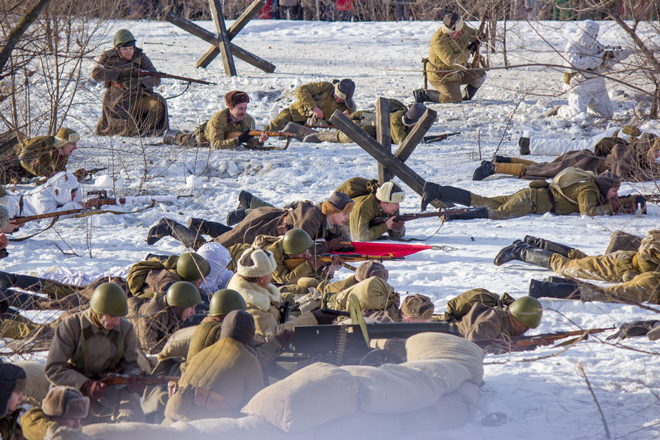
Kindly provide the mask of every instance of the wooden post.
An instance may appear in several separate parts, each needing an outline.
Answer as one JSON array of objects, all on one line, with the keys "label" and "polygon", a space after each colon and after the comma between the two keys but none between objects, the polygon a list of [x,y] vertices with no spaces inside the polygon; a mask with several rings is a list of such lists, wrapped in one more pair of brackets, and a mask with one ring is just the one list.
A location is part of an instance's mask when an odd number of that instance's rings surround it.
[{"label": "wooden post", "polygon": [[254,0],[250,5],[232,25],[227,32],[229,40],[232,40],[245,26],[251,19],[255,17],[266,4],[266,0]]},{"label": "wooden post", "polygon": [[[220,0],[210,0],[209,3],[216,30],[218,34],[217,41],[217,46],[220,50],[226,75],[231,76],[236,76],[236,70],[231,50],[229,37],[226,29],[224,16],[222,9],[222,4]],[[210,50],[197,62],[197,67],[206,67],[217,54],[210,57],[214,50]]]},{"label": "wooden post", "polygon": [[[389,101],[387,98],[379,97],[376,102],[376,125],[377,141],[381,146],[384,151],[391,153],[391,141],[390,122]],[[393,179],[394,174],[379,163],[378,166],[378,181],[380,185]]]},{"label": "wooden post", "polygon": [[412,153],[416,147],[422,140],[437,118],[437,112],[431,109],[427,109],[415,126],[402,142],[394,155],[402,162],[405,162]]},{"label": "wooden post", "polygon": [[[390,170],[414,191],[421,196],[423,192],[425,181],[409,167],[390,152],[385,152],[378,143],[362,129],[351,121],[341,111],[336,111],[329,120],[329,122],[344,133],[381,164]],[[447,207],[441,201],[436,199],[431,202],[432,206],[439,209]]]}]

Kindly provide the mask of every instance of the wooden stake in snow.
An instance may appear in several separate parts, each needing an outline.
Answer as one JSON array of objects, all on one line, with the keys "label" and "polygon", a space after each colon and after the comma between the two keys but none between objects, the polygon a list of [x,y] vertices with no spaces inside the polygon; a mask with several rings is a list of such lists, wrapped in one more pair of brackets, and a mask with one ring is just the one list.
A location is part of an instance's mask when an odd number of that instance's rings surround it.
[{"label": "wooden stake in snow", "polygon": [[581,373],[585,381],[589,391],[596,406],[601,420],[604,427],[606,438],[610,440],[610,434],[606,420],[604,414],[587,377],[582,366],[580,362],[578,362],[577,366]]}]

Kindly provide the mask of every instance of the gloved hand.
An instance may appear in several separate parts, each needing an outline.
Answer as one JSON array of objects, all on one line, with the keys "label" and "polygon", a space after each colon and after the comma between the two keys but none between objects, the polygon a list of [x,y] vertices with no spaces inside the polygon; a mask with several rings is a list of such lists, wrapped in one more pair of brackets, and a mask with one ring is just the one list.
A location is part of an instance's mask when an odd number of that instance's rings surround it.
[{"label": "gloved hand", "polygon": [[321,310],[317,310],[312,313],[315,317],[317,320],[319,325],[329,325],[333,323],[336,317],[335,315],[327,314],[325,313]]},{"label": "gloved hand", "polygon": [[144,391],[146,387],[146,384],[139,379],[138,377],[134,376],[130,376],[128,379],[127,388],[129,392],[138,394],[139,395],[143,394]]},{"label": "gloved hand", "polygon": [[307,261],[312,270],[316,271],[317,270],[321,267],[325,266],[326,263],[322,261],[320,257],[314,256],[312,256],[307,259]]},{"label": "gloved hand", "polygon": [[251,138],[252,136],[249,135],[250,130],[249,129],[247,130],[237,137],[239,144],[240,145],[241,145],[248,142]]},{"label": "gloved hand", "polygon": [[83,180],[84,178],[88,176],[88,172],[83,168],[80,168],[73,173],[79,182]]},{"label": "gloved hand", "polygon": [[99,400],[103,398],[107,392],[107,388],[105,384],[99,381],[89,380],[85,381],[80,389],[81,393],[86,396],[93,400]]},{"label": "gloved hand", "polygon": [[423,191],[421,202],[421,210],[425,211],[429,203],[436,199],[442,200],[442,193],[441,186],[437,184],[427,181],[424,186]]},{"label": "gloved hand", "polygon": [[471,54],[474,54],[479,46],[480,44],[480,43],[477,39],[469,44],[467,48]]},{"label": "gloved hand", "polygon": [[285,329],[273,337],[276,339],[282,348],[286,348],[289,344],[294,338],[295,334],[292,330],[288,329]]},{"label": "gloved hand", "polygon": [[338,250],[346,246],[340,243],[344,240],[343,239],[342,237],[338,237],[326,242],[325,241],[325,246],[328,252],[330,252]]},{"label": "gloved hand", "polygon": [[630,337],[641,336],[645,335],[655,327],[660,321],[656,320],[650,320],[646,321],[635,321],[630,323],[626,323],[622,325],[616,333],[606,338],[608,340],[617,339],[624,339]]},{"label": "gloved hand", "polygon": [[122,69],[119,74],[119,78],[118,76],[119,81],[127,80],[130,78],[139,78],[139,72],[135,69],[128,68],[126,69]]}]

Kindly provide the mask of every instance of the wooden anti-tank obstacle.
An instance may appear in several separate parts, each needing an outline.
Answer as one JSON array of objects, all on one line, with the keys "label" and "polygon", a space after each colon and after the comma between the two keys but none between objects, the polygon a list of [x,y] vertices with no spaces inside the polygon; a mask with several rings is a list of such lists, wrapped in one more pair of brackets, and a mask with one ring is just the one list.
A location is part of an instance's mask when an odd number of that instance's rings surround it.
[{"label": "wooden anti-tank obstacle", "polygon": [[245,26],[266,4],[265,0],[255,0],[234,23],[230,28],[226,29],[221,0],[208,0],[217,33],[216,35],[189,21],[170,12],[166,14],[164,19],[212,45],[210,49],[197,61],[196,67],[207,67],[211,61],[221,54],[225,72],[229,76],[237,76],[233,57],[236,57],[268,73],[272,73],[276,67],[267,61],[235,45],[231,41]]}]

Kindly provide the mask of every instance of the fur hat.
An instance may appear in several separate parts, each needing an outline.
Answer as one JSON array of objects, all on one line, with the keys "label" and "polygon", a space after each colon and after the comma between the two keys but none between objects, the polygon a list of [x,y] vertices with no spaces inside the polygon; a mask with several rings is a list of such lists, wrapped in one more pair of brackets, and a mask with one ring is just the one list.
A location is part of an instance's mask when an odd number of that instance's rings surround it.
[{"label": "fur hat", "polygon": [[225,96],[226,105],[229,107],[233,107],[241,103],[249,103],[250,99],[247,93],[240,91],[229,91]]},{"label": "fur hat", "polygon": [[389,272],[382,263],[377,262],[370,260],[362,263],[355,273],[355,277],[356,281],[361,282],[371,277],[376,276],[381,278],[387,281],[389,276]]},{"label": "fur hat", "polygon": [[353,200],[347,195],[343,193],[338,192],[334,192],[331,197],[322,204],[322,213],[325,215],[331,215],[336,214],[340,212],[349,213],[351,212],[355,204]]},{"label": "fur hat", "polygon": [[419,103],[417,103],[410,107],[410,108],[405,114],[403,118],[403,123],[407,126],[411,126],[417,123],[427,109],[426,105]]},{"label": "fur hat", "polygon": [[272,273],[278,267],[271,252],[254,247],[251,247],[242,253],[237,264],[237,273],[243,277],[254,278],[265,276]]},{"label": "fur hat", "polygon": [[604,198],[606,198],[610,188],[614,188],[618,189],[621,185],[621,178],[611,171],[607,171],[597,176],[595,182]]},{"label": "fur hat", "polygon": [[25,371],[20,367],[15,365],[2,363],[0,366],[0,418],[3,418],[7,414],[9,401],[13,392],[25,392],[27,385],[27,376]]},{"label": "fur hat", "polygon": [[9,221],[9,215],[7,210],[4,206],[0,206],[0,228],[2,228],[6,227]]},{"label": "fur hat", "polygon": [[453,13],[448,13],[444,18],[442,22],[441,28],[444,34],[448,34],[462,30],[464,23],[463,19],[457,14]]},{"label": "fur hat", "polygon": [[49,391],[42,404],[42,410],[47,416],[77,419],[87,418],[90,401],[88,397],[84,397],[81,392],[76,389],[64,386],[56,386]]},{"label": "fur hat", "polygon": [[434,311],[434,306],[429,297],[419,294],[414,294],[416,295],[406,297],[401,306],[401,311],[407,316],[414,319],[425,320],[431,319]]},{"label": "fur hat", "polygon": [[353,81],[349,79],[343,79],[333,84],[335,88],[334,92],[335,96],[343,100],[348,108],[354,108],[354,103],[352,99],[353,93],[354,95],[355,85]]},{"label": "fur hat", "polygon": [[79,134],[73,130],[68,128],[61,128],[57,133],[54,138],[54,147],[58,149],[70,143],[76,143],[80,138]]},{"label": "fur hat", "polygon": [[379,201],[389,203],[400,203],[404,200],[405,196],[403,189],[392,181],[384,183],[376,192],[376,197]]}]

